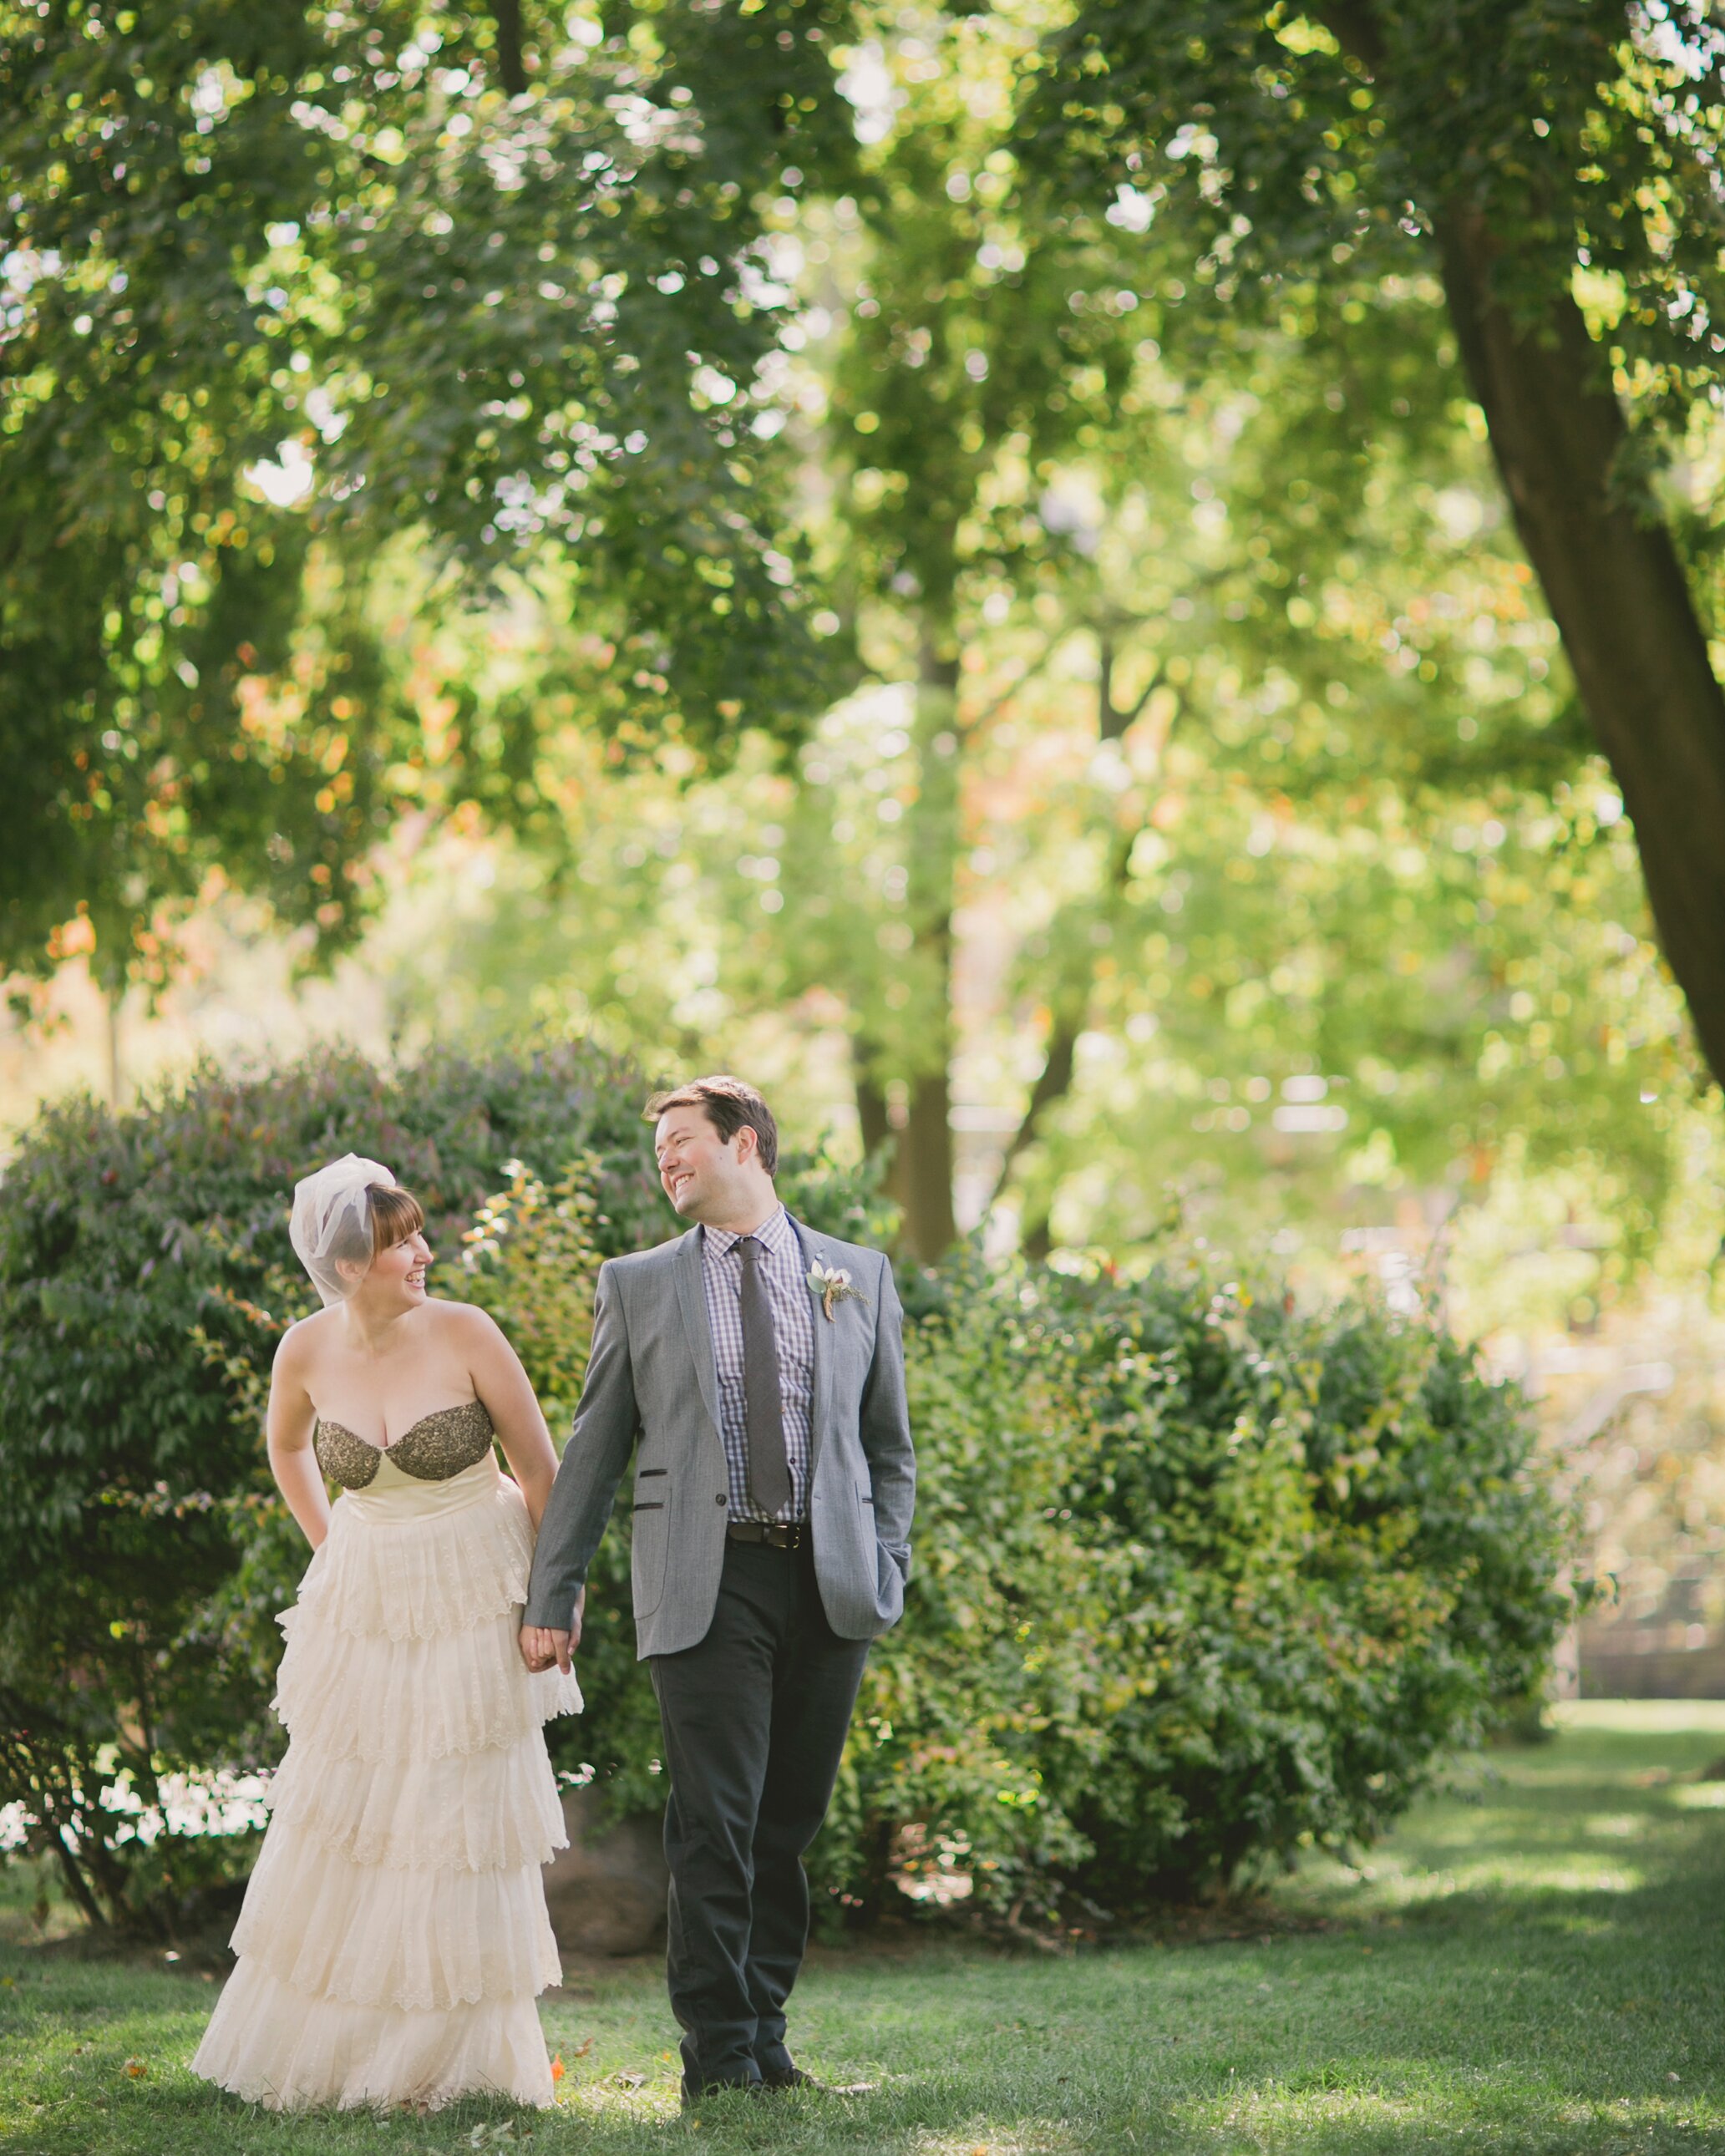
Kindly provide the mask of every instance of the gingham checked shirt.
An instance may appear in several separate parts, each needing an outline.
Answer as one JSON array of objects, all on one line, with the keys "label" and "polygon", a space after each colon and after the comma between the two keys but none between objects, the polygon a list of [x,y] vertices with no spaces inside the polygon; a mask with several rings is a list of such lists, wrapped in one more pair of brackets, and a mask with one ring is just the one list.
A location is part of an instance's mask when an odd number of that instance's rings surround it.
[{"label": "gingham checked shirt", "polygon": [[743,1332],[741,1300],[743,1260],[737,1250],[738,1235],[702,1227],[703,1279],[720,1390],[721,1436],[728,1468],[730,1518],[801,1522],[808,1520],[813,1363],[815,1342],[814,1306],[799,1238],[782,1206],[753,1233],[765,1253],[758,1261],[772,1312],[778,1350],[784,1435],[792,1486],[791,1501],[774,1515],[765,1513],[749,1495]]}]

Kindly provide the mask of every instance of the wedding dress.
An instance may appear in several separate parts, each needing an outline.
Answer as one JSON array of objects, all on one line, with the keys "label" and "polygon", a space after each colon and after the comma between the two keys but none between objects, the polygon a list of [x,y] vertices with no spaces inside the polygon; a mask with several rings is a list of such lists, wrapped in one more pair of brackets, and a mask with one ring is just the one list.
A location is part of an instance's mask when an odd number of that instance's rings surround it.
[{"label": "wedding dress", "polygon": [[232,1942],[239,1958],[192,2066],[200,2076],[270,2107],[440,2105],[472,2092],[547,2105],[553,2085],[535,1999],[561,1974],[539,1868],[566,1840],[543,1722],[582,1706],[574,1676],[527,1672],[516,1644],[532,1552],[525,1501],[495,1463],[490,1415],[478,1399],[426,1417],[385,1451],[329,1420],[318,1424],[314,1443],[326,1475],[345,1486],[293,1607],[279,1620],[287,1637],[274,1707],[291,1741],[270,1789],[271,1820]]}]

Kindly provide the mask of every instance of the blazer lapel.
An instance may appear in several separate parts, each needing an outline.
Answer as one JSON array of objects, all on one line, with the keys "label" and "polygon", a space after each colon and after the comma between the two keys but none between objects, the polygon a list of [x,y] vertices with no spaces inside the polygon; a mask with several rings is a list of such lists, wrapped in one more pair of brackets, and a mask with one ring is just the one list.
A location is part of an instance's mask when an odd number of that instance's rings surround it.
[{"label": "blazer lapel", "polygon": [[707,1310],[702,1268],[701,1230],[696,1226],[682,1237],[675,1256],[675,1277],[680,1310],[701,1395],[716,1435],[722,1430],[715,1353]]},{"label": "blazer lapel", "polygon": [[[811,1481],[822,1439],[831,1414],[832,1359],[831,1325],[825,1321],[817,1301],[814,1312],[814,1350],[811,1387],[810,1470]],[[805,1275],[812,1263],[829,1264],[831,1260],[821,1240],[788,1214],[801,1246]]]}]

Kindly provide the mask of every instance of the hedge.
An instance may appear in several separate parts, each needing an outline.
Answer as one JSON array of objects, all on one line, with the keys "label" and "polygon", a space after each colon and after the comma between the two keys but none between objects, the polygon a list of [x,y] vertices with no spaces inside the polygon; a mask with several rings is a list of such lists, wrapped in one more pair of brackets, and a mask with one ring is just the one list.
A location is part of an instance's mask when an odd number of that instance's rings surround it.
[{"label": "hedge", "polygon": [[[1368,1843],[1503,1701],[1536,1687],[1568,1605],[1554,1586],[1572,1532],[1522,1402],[1435,1324],[1359,1300],[1313,1312],[1173,1258],[1134,1280],[986,1265],[967,1250],[936,1273],[904,1272],[907,1373],[922,1476],[906,1619],[872,1656],[831,1819],[809,1861],[835,1916],[957,1901],[1019,1922],[1242,1883],[1293,1860],[1301,1848]],[[95,1920],[166,1931],[250,1858],[249,1837],[164,1830],[146,1847],[122,1808],[157,1805],[163,1774],[268,1764],[280,1739],[267,1711],[279,1630],[305,1553],[266,1476],[260,1415],[275,1338],[312,1301],[286,1245],[286,1195],[296,1173],[348,1148],[383,1158],[426,1199],[440,1291],[485,1302],[517,1342],[560,1441],[578,1391],[594,1273],[604,1255],[671,1233],[638,1119],[646,1081],[628,1064],[583,1044],[480,1060],[441,1053],[388,1077],[357,1057],[330,1057],[246,1081],[209,1072],[118,1119],[82,1100],[49,1109],[24,1137],[0,1194],[0,1791]],[[557,1728],[560,1766],[595,1773],[620,1812],[655,1809],[661,1796],[656,1713],[634,1649],[624,1519],[601,1548],[582,1661],[588,1713]],[[781,1183],[792,1206],[828,1233],[881,1240],[891,1224],[870,1181],[819,1157],[788,1155]]]}]

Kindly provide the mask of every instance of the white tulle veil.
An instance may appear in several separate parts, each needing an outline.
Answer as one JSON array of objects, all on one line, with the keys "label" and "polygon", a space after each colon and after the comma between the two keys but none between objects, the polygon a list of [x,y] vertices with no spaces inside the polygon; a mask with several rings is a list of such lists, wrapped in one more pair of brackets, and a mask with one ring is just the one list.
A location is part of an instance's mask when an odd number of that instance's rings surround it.
[{"label": "white tulle veil", "polygon": [[[395,1188],[397,1180],[390,1169],[377,1162],[350,1153],[330,1163],[295,1184],[290,1230],[292,1246],[327,1306],[347,1301],[372,1261],[374,1246],[367,1193],[372,1188]],[[358,1277],[343,1275],[336,1260],[344,1259],[360,1268]]]}]

